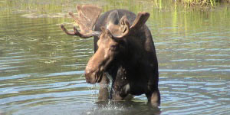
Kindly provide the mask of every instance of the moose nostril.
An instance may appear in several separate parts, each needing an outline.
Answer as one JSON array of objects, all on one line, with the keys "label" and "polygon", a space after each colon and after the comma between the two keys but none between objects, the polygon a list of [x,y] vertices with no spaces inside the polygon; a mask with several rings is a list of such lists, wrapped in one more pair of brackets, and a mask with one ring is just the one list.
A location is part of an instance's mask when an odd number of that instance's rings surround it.
[{"label": "moose nostril", "polygon": [[89,83],[90,83],[90,73],[86,72],[85,74],[86,82]]},{"label": "moose nostril", "polygon": [[85,71],[85,78],[87,83],[94,83],[94,78],[93,75],[94,77],[94,72],[89,71]]},{"label": "moose nostril", "polygon": [[89,83],[90,83],[90,78],[88,77],[86,77],[86,82]]},{"label": "moose nostril", "polygon": [[85,73],[86,78],[87,77],[89,77],[91,73],[87,71]]}]

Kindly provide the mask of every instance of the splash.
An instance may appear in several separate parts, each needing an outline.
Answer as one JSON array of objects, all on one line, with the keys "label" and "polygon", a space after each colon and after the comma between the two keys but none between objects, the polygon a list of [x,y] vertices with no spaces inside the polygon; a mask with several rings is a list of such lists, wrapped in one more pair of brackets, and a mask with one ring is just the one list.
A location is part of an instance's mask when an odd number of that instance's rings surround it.
[{"label": "splash", "polygon": [[98,89],[97,91],[98,88],[96,84],[92,85],[87,89],[90,91],[90,101],[93,103],[97,102]]},{"label": "splash", "polygon": [[126,108],[122,105],[112,101],[110,101],[106,104],[98,104],[98,106],[94,108],[90,111],[86,112],[87,115],[101,115],[103,112],[103,115],[118,115],[128,110],[127,108]]}]

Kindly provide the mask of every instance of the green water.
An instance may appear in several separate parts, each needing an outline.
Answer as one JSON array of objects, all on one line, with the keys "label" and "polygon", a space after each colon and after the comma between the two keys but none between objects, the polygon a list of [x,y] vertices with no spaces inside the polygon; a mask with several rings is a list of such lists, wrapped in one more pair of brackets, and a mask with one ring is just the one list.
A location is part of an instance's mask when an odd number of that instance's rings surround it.
[{"label": "green water", "polygon": [[[218,114],[225,115],[229,114],[230,107],[230,15],[229,4],[222,4],[212,8],[208,8],[196,9],[184,7],[183,5],[171,2],[171,0],[165,1],[158,0],[153,1],[149,0],[138,1],[124,0],[119,1],[105,0],[52,0],[48,1],[44,0],[0,0],[0,114],[29,115],[50,115],[55,114],[60,115],[64,114],[73,115],[127,115],[142,114],[151,115],[155,113],[159,113],[163,115],[208,114]],[[150,18],[147,22],[147,25],[151,30],[155,44],[159,63],[160,79],[159,86],[162,98],[161,105],[158,109],[150,107],[146,104],[147,100],[144,95],[135,97],[131,102],[97,102],[98,85],[86,84],[84,76],[84,69],[88,60],[93,54],[93,38],[85,39],[65,35],[60,28],[60,24],[65,24],[68,28],[72,28],[73,21],[68,15],[69,11],[76,12],[75,8],[76,4],[94,4],[103,8],[103,12],[117,8],[127,9],[136,13],[143,11],[147,11],[151,14]]]}]

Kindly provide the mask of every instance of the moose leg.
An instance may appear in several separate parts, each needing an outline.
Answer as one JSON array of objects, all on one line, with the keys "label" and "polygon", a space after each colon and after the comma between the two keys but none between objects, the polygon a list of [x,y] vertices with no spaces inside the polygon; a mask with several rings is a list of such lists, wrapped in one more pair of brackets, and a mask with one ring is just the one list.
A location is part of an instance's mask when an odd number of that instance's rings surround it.
[{"label": "moose leg", "polygon": [[122,87],[124,88],[118,89],[119,88],[114,88],[113,97],[114,100],[126,100],[130,101],[133,97],[134,96],[129,93],[130,91],[130,86],[131,85],[127,84]]},{"label": "moose leg", "polygon": [[148,103],[151,103],[151,105],[156,106],[156,107],[160,105],[160,93],[158,88],[157,90],[155,90],[152,92],[150,92],[146,93],[146,97],[148,98]]},{"label": "moose leg", "polygon": [[109,100],[108,99],[109,95],[108,87],[109,83],[109,79],[107,78],[105,74],[104,74],[100,83],[100,87],[99,92],[98,100],[103,101]]},{"label": "moose leg", "polygon": [[133,95],[129,94],[128,94],[123,97],[121,95],[117,94],[113,94],[113,95],[112,99],[118,101],[124,100],[129,101],[133,99]]}]

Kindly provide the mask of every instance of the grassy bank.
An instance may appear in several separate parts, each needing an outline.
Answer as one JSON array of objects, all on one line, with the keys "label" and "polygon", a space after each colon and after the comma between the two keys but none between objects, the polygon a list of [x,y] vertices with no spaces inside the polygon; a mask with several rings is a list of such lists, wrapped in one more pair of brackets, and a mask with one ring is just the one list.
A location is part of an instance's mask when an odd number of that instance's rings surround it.
[{"label": "grassy bank", "polygon": [[205,6],[214,6],[218,3],[230,3],[230,0],[179,0],[179,1],[184,3],[190,6],[198,5]]}]

